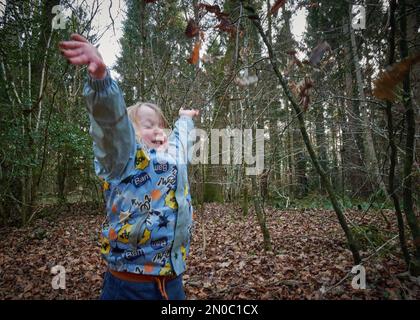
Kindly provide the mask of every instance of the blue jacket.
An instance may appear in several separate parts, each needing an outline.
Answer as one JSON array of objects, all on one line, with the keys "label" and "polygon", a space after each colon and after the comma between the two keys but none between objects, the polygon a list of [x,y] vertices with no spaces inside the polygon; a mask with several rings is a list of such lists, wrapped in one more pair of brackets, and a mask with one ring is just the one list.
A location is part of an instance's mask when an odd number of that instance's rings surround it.
[{"label": "blue jacket", "polygon": [[110,269],[150,275],[178,275],[185,271],[185,263],[189,248],[192,224],[192,208],[187,175],[187,164],[191,147],[193,141],[187,135],[194,127],[193,119],[182,115],[177,121],[169,139],[169,148],[167,152],[157,152],[153,149],[149,149],[136,139],[133,127],[128,117],[124,100],[120,89],[117,84],[110,76],[109,71],[107,77],[102,80],[88,79],[84,91],[91,124],[90,133],[93,138],[94,161],[96,174],[104,181],[103,187],[106,201],[107,220],[102,227],[102,245],[101,252]]}]

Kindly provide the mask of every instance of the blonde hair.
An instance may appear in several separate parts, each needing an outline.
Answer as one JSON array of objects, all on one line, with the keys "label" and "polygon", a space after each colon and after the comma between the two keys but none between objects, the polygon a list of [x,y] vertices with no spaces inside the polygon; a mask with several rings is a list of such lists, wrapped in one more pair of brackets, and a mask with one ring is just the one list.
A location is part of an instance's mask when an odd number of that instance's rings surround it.
[{"label": "blonde hair", "polygon": [[135,130],[136,137],[139,139],[141,138],[138,128],[140,127],[140,114],[138,113],[139,109],[143,106],[148,107],[154,110],[158,116],[160,120],[160,124],[163,128],[167,128],[169,127],[168,122],[163,113],[161,109],[155,104],[148,102],[137,102],[137,103],[127,108],[128,117],[132,123]]}]

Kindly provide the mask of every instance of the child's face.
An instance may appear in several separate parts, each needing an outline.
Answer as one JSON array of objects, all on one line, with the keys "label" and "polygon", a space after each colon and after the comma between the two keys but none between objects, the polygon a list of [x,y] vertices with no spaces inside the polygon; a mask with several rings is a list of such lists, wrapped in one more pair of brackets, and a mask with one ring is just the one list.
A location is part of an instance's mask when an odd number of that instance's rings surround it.
[{"label": "child's face", "polygon": [[143,141],[149,148],[153,148],[159,151],[163,151],[167,149],[167,145],[168,139],[163,127],[162,126],[162,122],[159,116],[156,111],[151,108],[147,106],[141,106],[138,112],[140,114],[139,133]]}]

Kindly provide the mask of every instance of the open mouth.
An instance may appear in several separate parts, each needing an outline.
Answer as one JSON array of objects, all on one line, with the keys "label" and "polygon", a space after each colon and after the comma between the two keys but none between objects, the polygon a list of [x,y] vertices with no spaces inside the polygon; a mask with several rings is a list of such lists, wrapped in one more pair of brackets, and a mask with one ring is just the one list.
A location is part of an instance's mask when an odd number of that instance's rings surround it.
[{"label": "open mouth", "polygon": [[162,145],[165,143],[162,141],[153,140],[152,143],[156,145]]}]

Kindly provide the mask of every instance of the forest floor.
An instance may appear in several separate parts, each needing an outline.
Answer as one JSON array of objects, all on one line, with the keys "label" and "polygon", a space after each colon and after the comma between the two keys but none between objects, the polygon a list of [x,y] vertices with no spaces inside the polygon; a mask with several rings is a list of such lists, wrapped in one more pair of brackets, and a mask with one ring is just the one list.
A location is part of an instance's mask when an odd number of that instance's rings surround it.
[{"label": "forest floor", "polygon": [[[189,299],[420,299],[419,279],[404,275],[404,263],[400,253],[394,215],[392,211],[372,212],[347,211],[347,218],[363,227],[367,236],[360,239],[366,244],[361,253],[364,258],[369,257],[363,264],[366,271],[366,289],[352,289],[352,278],[356,275],[351,273],[353,265],[351,253],[346,247],[346,242],[334,212],[322,210],[282,210],[266,208],[267,224],[270,231],[273,249],[267,252],[263,250],[262,237],[253,210],[244,218],[239,207],[228,204],[208,204],[195,212],[195,224],[187,270],[184,276],[186,294]],[[99,232],[104,216],[100,210],[86,205],[72,205],[65,212],[35,220],[30,226],[22,228],[0,228],[0,299],[98,299],[106,266],[100,257]],[[51,267],[62,264],[66,270],[66,289],[52,289]]]}]

